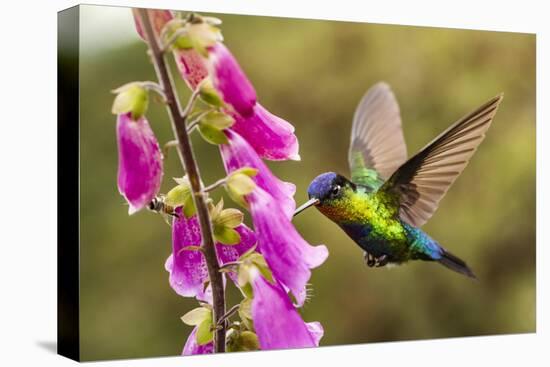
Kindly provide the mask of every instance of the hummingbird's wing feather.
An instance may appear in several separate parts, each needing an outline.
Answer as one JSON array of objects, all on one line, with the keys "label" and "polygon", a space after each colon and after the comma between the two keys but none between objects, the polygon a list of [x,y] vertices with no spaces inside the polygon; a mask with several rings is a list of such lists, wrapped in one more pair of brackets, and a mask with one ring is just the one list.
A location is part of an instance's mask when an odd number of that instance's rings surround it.
[{"label": "hummingbird's wing feather", "polygon": [[503,94],[495,97],[471,113],[456,122],[400,167],[380,189],[380,191],[392,193],[398,199],[399,213],[402,220],[416,227],[420,227],[430,218],[437,208],[440,201],[455,180],[463,170],[483,139],[494,117]]},{"label": "hummingbird's wing feather", "polygon": [[374,189],[378,188],[407,158],[406,146],[401,126],[400,110],[396,99],[389,86],[383,82],[379,82],[368,90],[361,100],[354,114],[348,158],[351,172],[351,179],[354,183],[366,185]]}]

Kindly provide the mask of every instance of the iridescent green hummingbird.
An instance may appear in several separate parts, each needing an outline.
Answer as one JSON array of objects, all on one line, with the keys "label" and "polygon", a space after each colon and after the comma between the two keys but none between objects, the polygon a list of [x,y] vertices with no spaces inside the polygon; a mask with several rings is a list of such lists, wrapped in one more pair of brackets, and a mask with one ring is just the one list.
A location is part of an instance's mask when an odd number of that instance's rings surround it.
[{"label": "iridescent green hummingbird", "polygon": [[445,249],[420,228],[432,216],[441,200],[454,181],[463,170],[483,139],[495,115],[503,94],[498,95],[456,122],[408,160],[398,104],[389,86],[379,82],[364,95],[354,114],[348,158],[351,172],[351,180],[332,172],[324,173],[315,178],[308,187],[309,200],[295,211],[295,215],[314,205],[319,211],[341,227],[365,252],[365,261],[369,267],[380,267],[389,264],[399,264],[412,260],[436,261],[452,270],[475,279],[474,274],[465,262]]}]

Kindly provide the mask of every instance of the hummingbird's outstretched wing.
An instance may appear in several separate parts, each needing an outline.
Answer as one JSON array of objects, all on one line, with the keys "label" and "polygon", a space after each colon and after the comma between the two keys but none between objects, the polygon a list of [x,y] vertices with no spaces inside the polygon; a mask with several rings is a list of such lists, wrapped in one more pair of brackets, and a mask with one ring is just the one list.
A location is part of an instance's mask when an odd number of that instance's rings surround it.
[{"label": "hummingbird's outstretched wing", "polygon": [[399,168],[380,189],[381,192],[386,192],[394,195],[398,201],[400,218],[413,226],[420,227],[430,218],[437,208],[440,201],[455,180],[463,170],[483,139],[495,115],[503,96],[501,93],[452,125]]},{"label": "hummingbird's outstretched wing", "polygon": [[351,174],[351,180],[355,183],[367,186],[374,190],[378,188],[396,169],[406,161],[407,157],[406,147],[401,125],[400,111],[396,99],[389,86],[383,82],[379,82],[368,90],[361,100],[354,114],[348,158]]}]

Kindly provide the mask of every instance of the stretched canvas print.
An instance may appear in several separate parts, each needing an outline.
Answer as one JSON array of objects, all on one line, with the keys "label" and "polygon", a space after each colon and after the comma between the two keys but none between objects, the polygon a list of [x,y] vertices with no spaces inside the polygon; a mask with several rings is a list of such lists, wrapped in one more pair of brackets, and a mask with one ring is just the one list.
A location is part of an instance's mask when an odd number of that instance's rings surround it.
[{"label": "stretched canvas print", "polygon": [[206,13],[189,10],[161,10],[82,5],[58,13],[59,192],[58,353],[80,361],[320,347],[334,345],[535,332],[535,35],[528,34]]}]

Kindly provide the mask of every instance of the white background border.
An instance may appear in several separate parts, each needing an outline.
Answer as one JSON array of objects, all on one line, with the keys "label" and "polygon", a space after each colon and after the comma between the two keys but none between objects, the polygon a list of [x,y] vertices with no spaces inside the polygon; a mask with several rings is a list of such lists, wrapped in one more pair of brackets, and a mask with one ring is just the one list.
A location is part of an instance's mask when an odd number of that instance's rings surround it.
[{"label": "white background border", "polygon": [[[75,363],[52,353],[56,336],[56,66],[57,11],[72,6],[76,2],[58,0],[34,1],[14,0],[3,3],[0,13],[1,60],[0,167],[0,191],[3,203],[0,213],[0,273],[0,361],[2,366],[29,365],[44,366],[71,365]],[[94,1],[98,4],[167,8],[306,18],[349,20],[376,23],[418,25],[537,33],[537,334],[467,338],[412,342],[384,343],[277,352],[245,353],[202,357],[145,359],[97,363],[101,366],[169,366],[229,365],[250,366],[348,365],[377,366],[387,365],[462,366],[549,365],[550,338],[548,293],[550,289],[548,279],[548,216],[545,212],[550,206],[548,191],[549,184],[548,145],[543,143],[550,138],[548,131],[549,102],[548,80],[550,66],[549,39],[549,13],[544,1],[482,1],[456,0],[451,2],[439,1],[373,1],[349,0],[327,1],[272,0],[128,1]]]}]

